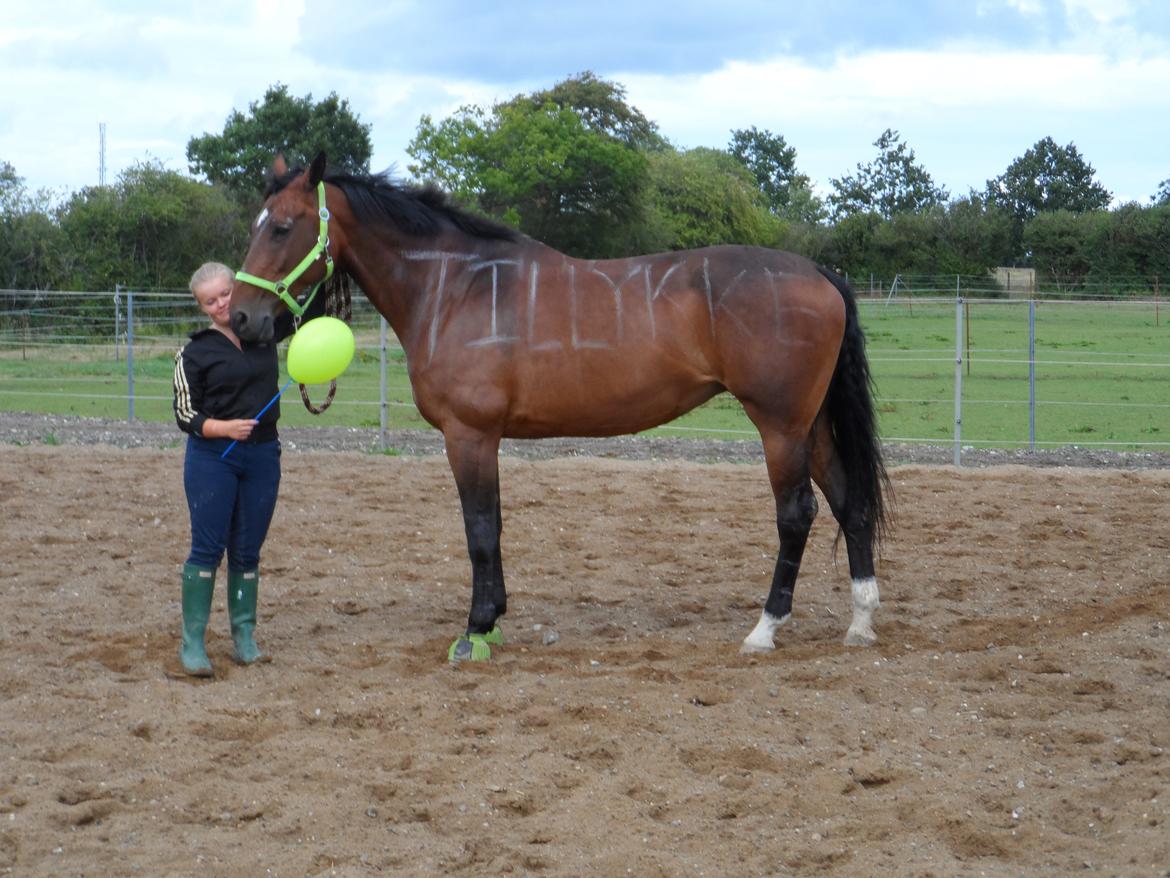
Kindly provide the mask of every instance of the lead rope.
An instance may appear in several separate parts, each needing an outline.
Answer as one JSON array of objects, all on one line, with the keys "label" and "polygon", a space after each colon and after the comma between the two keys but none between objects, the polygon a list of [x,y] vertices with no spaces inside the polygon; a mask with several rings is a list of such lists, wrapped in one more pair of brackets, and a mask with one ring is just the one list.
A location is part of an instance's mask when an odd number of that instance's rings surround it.
[{"label": "lead rope", "polygon": [[[352,306],[349,277],[343,272],[336,272],[330,279],[327,286],[325,305],[325,315],[335,317],[348,323],[352,316]],[[334,378],[330,383],[326,398],[319,407],[314,405],[309,398],[306,386],[299,383],[300,395],[307,410],[314,415],[319,415],[326,411],[332,403],[336,392],[337,382]]]}]

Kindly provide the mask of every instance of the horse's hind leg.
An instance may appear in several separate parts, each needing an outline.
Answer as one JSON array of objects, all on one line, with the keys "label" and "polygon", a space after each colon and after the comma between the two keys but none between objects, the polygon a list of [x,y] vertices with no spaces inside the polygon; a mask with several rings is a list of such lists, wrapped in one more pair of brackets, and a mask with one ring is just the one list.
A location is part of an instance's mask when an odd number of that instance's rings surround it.
[{"label": "horse's hind leg", "polygon": [[868,646],[876,643],[877,637],[872,626],[872,617],[880,602],[874,562],[874,525],[855,504],[850,504],[846,471],[837,452],[827,420],[822,417],[814,429],[814,441],[810,464],[813,478],[824,494],[845,538],[850,572],[853,610],[852,620],[845,638],[846,646]]},{"label": "horse's hind leg", "polygon": [[779,550],[769,595],[758,623],[742,643],[741,652],[747,653],[771,651],[774,647],[773,633],[787,621],[791,613],[795,583],[811,526],[817,511],[817,504],[809,477],[806,439],[767,433],[761,429],[768,472],[776,501]]}]

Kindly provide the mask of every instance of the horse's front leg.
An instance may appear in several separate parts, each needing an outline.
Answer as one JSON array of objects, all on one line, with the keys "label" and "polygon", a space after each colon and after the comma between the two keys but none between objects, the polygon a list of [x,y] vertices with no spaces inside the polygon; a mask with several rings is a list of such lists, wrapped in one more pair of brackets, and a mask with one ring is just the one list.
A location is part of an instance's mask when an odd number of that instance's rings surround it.
[{"label": "horse's front leg", "polygon": [[449,659],[455,661],[490,658],[490,644],[503,642],[496,620],[506,612],[506,593],[503,574],[500,545],[502,518],[500,503],[498,457],[499,438],[475,432],[451,430],[445,433],[447,455],[456,481],[461,503],[472,573],[472,598],[466,633],[455,641],[449,650]]}]

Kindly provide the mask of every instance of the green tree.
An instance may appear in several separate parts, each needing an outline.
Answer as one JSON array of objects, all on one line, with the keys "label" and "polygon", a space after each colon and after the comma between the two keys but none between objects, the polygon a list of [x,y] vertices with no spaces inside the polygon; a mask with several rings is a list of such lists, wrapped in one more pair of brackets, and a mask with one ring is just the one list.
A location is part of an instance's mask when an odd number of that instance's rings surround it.
[{"label": "green tree", "polygon": [[218,259],[230,264],[241,255],[247,243],[248,223],[246,215],[222,187],[208,185],[162,167],[158,162],[143,162],[126,169],[113,186],[88,187],[74,194],[60,211],[60,223],[71,258],[63,267],[61,286],[73,289],[109,290],[119,283],[144,289],[185,287],[192,270],[207,259]]},{"label": "green tree", "polygon": [[1159,290],[1170,284],[1170,201],[1146,208],[1143,212],[1146,230],[1145,239],[1141,244],[1145,256],[1138,273],[1145,278],[1147,282],[1153,281],[1158,284]]},{"label": "green tree", "polygon": [[0,209],[6,209],[20,199],[24,181],[18,174],[14,166],[4,160],[0,165]]},{"label": "green tree", "polygon": [[656,142],[653,127],[635,111],[618,107],[622,91],[587,74],[531,96],[518,96],[487,111],[475,106],[461,108],[455,115],[436,124],[430,116],[423,116],[407,151],[414,161],[408,168],[416,178],[431,179],[474,208],[518,226],[525,233],[574,256],[599,257],[628,254],[631,240],[643,222],[647,158],[638,144]]},{"label": "green tree", "polygon": [[754,127],[732,131],[732,138],[728,151],[750,171],[773,213],[788,220],[813,224],[823,221],[825,214],[823,205],[813,192],[809,178],[796,170],[796,150],[787,144],[783,136],[760,130]]},{"label": "green tree", "polygon": [[1012,256],[1012,222],[1008,212],[973,193],[966,197],[952,201],[939,213],[932,212],[938,223],[937,244],[943,251],[937,262],[937,271],[950,274],[978,275],[1010,263]]},{"label": "green tree", "polygon": [[1095,283],[1118,292],[1151,292],[1155,284],[1170,276],[1170,204],[1143,206],[1130,202],[1107,212],[1093,212],[1080,215],[1080,220],[1088,228],[1085,232],[1089,279]]},{"label": "green tree", "polygon": [[1144,278],[1147,282],[1156,281],[1161,289],[1170,283],[1170,200],[1160,204],[1144,208],[1142,214],[1140,240],[1133,245],[1134,249],[1139,250],[1142,256],[1135,258],[1135,273]]},{"label": "green tree", "polygon": [[831,227],[824,223],[785,223],[782,227],[774,247],[803,255],[815,262],[824,264],[828,261],[826,256],[832,231]]},{"label": "green tree", "polygon": [[548,103],[536,108],[525,102],[499,107],[496,126],[484,147],[486,162],[481,175],[485,187],[479,203],[491,214],[515,219],[522,231],[560,250],[582,257],[600,257],[623,254],[627,234],[639,223],[646,164],[644,153],[586,127],[573,109]]},{"label": "green tree", "polygon": [[828,197],[828,202],[836,219],[859,213],[872,212],[887,220],[900,213],[919,210],[945,203],[948,195],[945,189],[936,185],[927,170],[915,160],[915,153],[901,138],[898,132],[887,128],[873,144],[879,151],[878,157],[867,165],[858,164],[856,174],[830,180],[834,190]]},{"label": "green tree", "polygon": [[1010,218],[1004,210],[987,205],[978,195],[916,211],[899,213],[889,220],[883,220],[874,213],[853,214],[838,221],[830,230],[824,252],[826,260],[855,276],[875,275],[887,282],[896,275],[982,275],[1002,263],[1010,251]]},{"label": "green tree", "polygon": [[1111,200],[1111,193],[1095,180],[1095,171],[1071,142],[1065,147],[1058,146],[1051,137],[1044,137],[1007,167],[1003,174],[987,182],[986,193],[987,202],[1005,207],[1021,226],[1041,213],[1060,210],[1076,213],[1107,209]]},{"label": "green tree", "polygon": [[686,249],[724,243],[775,246],[784,234],[784,223],[770,212],[753,178],[740,161],[724,151],[698,147],[685,152],[669,150],[652,154],[649,158],[649,209],[645,237],[637,242],[640,250]]},{"label": "green tree", "polygon": [[1170,204],[1170,179],[1166,179],[1160,183],[1157,192],[1151,197],[1151,201],[1161,205]]},{"label": "green tree", "polygon": [[861,212],[845,215],[832,224],[822,252],[822,258],[825,264],[838,271],[854,276],[862,276],[874,271],[873,241],[882,220],[875,212]]},{"label": "green tree", "polygon": [[949,253],[940,241],[940,228],[945,209],[939,205],[917,211],[900,213],[876,227],[872,245],[871,270],[880,277],[891,278],[898,274],[938,274],[944,270]]},{"label": "green tree", "polygon": [[288,87],[279,83],[268,88],[262,102],[251,102],[248,115],[235,110],[229,115],[221,134],[207,134],[189,139],[187,155],[191,172],[203,176],[211,182],[225,184],[236,193],[251,194],[259,191],[276,154],[281,154],[292,164],[307,164],[319,151],[325,151],[333,169],[349,172],[367,172],[372,151],[369,125],[361,122],[347,102],[332,92],[323,100],[314,103],[311,93],[299,98],[289,94]]},{"label": "green tree", "polygon": [[428,113],[420,117],[415,136],[405,150],[415,161],[407,167],[414,178],[431,181],[463,203],[475,204],[484,187],[482,177],[484,162],[481,156],[485,152],[489,131],[488,116],[482,108],[473,105],[461,107],[452,115],[436,123]]},{"label": "green tree", "polygon": [[0,162],[0,288],[15,289],[48,289],[55,286],[63,244],[61,231],[54,219],[50,196],[47,192],[29,193],[15,168],[9,162]]},{"label": "green tree", "polygon": [[1101,214],[1079,214],[1065,208],[1040,212],[1030,220],[1023,229],[1022,243],[1031,254],[1033,265],[1039,275],[1055,282],[1063,292],[1082,286],[1092,271],[1091,241],[1101,233],[1093,228]]},{"label": "green tree", "polygon": [[940,272],[948,254],[939,242],[940,220],[945,208],[935,207],[920,211],[902,213],[889,220],[883,220],[872,213],[852,214],[835,225],[831,239],[833,261],[855,278],[873,275],[888,283],[895,275],[932,274]]},{"label": "green tree", "polygon": [[619,84],[600,79],[589,70],[556,84],[550,89],[536,92],[528,96],[518,96],[512,100],[513,104],[528,104],[534,111],[550,102],[560,108],[572,110],[589,130],[614,140],[619,141],[634,149],[646,151],[656,151],[668,148],[668,144],[658,131],[657,125],[648,119],[637,109],[626,102],[626,89]]}]

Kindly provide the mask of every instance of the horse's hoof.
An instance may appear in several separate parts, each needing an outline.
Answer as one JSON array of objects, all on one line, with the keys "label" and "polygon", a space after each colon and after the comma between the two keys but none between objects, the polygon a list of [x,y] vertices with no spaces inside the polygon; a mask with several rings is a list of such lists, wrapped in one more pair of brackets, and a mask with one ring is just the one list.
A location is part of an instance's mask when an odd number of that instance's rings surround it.
[{"label": "horse's hoof", "polygon": [[844,640],[844,645],[852,647],[866,647],[873,646],[877,641],[877,637],[875,633],[871,628],[859,629],[850,628],[848,631]]},{"label": "horse's hoof", "polygon": [[453,642],[448,651],[448,661],[454,663],[465,661],[485,661],[491,658],[491,650],[487,638],[492,634],[487,635],[475,634],[461,636]]},{"label": "horse's hoof", "polygon": [[482,636],[485,643],[493,645],[502,646],[504,642],[502,631],[497,623],[487,634]]},{"label": "horse's hoof", "polygon": [[774,650],[774,643],[765,643],[750,642],[746,639],[742,643],[739,652],[745,655],[754,655],[770,653]]}]

